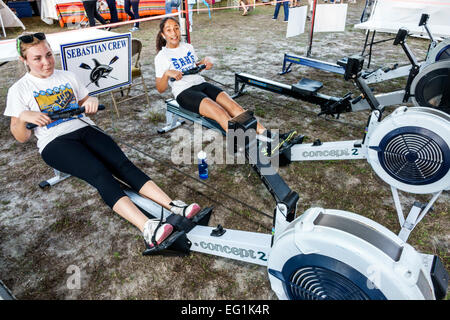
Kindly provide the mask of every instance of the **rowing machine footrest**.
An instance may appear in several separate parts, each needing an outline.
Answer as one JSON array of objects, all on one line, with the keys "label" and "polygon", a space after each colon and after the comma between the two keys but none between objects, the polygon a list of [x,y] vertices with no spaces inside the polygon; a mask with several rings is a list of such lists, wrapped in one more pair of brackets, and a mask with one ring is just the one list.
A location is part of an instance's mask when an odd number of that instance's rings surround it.
[{"label": "rowing machine footrest", "polygon": [[337,64],[345,69],[346,66],[348,61],[348,57],[344,57],[340,59],[337,62]]},{"label": "rowing machine footrest", "polygon": [[408,34],[408,30],[403,28],[400,28],[397,33],[394,41],[393,44],[396,45],[400,44],[405,41],[406,38]]},{"label": "rowing machine footrest", "polygon": [[213,207],[207,207],[203,209],[191,220],[195,223],[195,224],[204,226],[208,226],[209,222],[213,209]]},{"label": "rowing machine footrest", "polygon": [[166,222],[170,224],[178,231],[183,231],[187,233],[193,229],[196,225],[200,225],[207,226],[213,209],[212,207],[206,207],[199,212],[192,220],[186,218],[180,215],[174,214],[169,215],[166,219]]},{"label": "rowing machine footrest", "polygon": [[164,251],[173,251],[184,254],[188,254],[190,252],[190,248],[192,244],[188,239],[184,231],[175,231],[166,239],[160,244],[155,246],[151,246],[145,241],[146,248],[142,254],[145,256],[148,255],[153,255],[160,254]]},{"label": "rowing machine footrest", "polygon": [[[297,136],[286,143],[280,148],[279,157],[279,166],[282,167],[289,165],[292,161],[291,160],[291,149],[294,145],[298,144],[302,144],[304,139],[304,135],[299,135]],[[284,139],[284,135],[280,135],[280,139]]]},{"label": "rowing machine footrest", "polygon": [[323,87],[323,83],[322,82],[306,78],[302,78],[298,83],[292,85],[292,90],[295,92],[306,95],[312,95],[314,94]]},{"label": "rowing machine footrest", "polygon": [[[280,149],[280,154],[283,154],[289,151],[294,145],[303,143],[304,135],[299,135],[294,138],[283,144]],[[286,138],[288,135],[288,134],[279,135],[281,140],[286,139]]]},{"label": "rowing machine footrest", "polygon": [[156,246],[151,246],[145,241],[146,247],[142,255],[153,255],[160,254],[164,251],[169,251],[187,254],[190,252],[190,248],[192,244],[187,237],[186,234],[197,225],[207,226],[213,209],[213,207],[207,207],[203,209],[191,220],[176,214],[172,214],[166,218],[166,222],[171,224],[174,228],[175,231],[165,240],[160,244]]}]

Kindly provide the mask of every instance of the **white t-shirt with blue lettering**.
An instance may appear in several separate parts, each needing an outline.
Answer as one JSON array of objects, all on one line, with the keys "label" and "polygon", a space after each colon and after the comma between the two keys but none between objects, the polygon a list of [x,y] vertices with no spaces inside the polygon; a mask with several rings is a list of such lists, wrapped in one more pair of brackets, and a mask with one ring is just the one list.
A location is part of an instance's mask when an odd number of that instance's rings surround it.
[{"label": "white t-shirt with blue lettering", "polygon": [[[196,63],[198,62],[198,58],[192,45],[181,41],[177,48],[171,48],[163,47],[161,51],[159,51],[155,58],[155,72],[157,78],[161,78],[167,70],[177,70],[182,72],[196,67]],[[172,90],[172,92],[175,98],[183,91],[188,88],[205,82],[204,78],[198,74],[191,75],[184,75],[181,80],[173,81],[168,82]]]},{"label": "white t-shirt with blue lettering", "polygon": [[[6,108],[3,115],[18,118],[22,112],[26,110],[44,112],[48,113],[63,110],[78,108],[78,101],[86,97],[89,93],[87,89],[83,86],[74,73],[67,71],[59,70],[55,70],[51,76],[43,79],[34,76],[29,73],[26,74],[8,89]],[[34,133],[38,140],[37,144],[40,154],[48,143],[57,137],[74,131],[86,126],[87,124],[73,118],[57,120],[44,127],[35,127]],[[83,115],[83,120],[94,126],[94,124],[89,118]]]}]

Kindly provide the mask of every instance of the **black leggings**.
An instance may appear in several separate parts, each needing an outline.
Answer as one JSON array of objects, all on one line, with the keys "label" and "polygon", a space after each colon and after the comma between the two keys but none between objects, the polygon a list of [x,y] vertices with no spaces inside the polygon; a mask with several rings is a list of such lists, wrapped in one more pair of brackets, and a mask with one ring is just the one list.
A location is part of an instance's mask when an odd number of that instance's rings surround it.
[{"label": "black leggings", "polygon": [[[139,0],[125,0],[124,5],[124,9],[127,14],[131,17],[131,20],[139,19],[140,18],[139,13]],[[139,22],[137,22],[133,25],[136,27],[139,27]],[[133,11],[130,10],[130,8],[131,6]]]},{"label": "black leggings", "polygon": [[97,8],[97,2],[96,0],[94,1],[83,1],[83,5],[87,16],[89,21],[89,24],[91,27],[96,25],[95,20],[96,18],[101,24],[105,24],[107,23],[103,17],[98,13]]},{"label": "black leggings", "polygon": [[129,185],[138,192],[142,186],[151,179],[130,161],[111,137],[91,127],[87,126],[70,133],[58,137],[51,141],[44,149],[41,154],[44,161],[50,166],[64,173],[67,173],[84,180],[96,188],[107,205],[112,208],[117,201],[124,196],[126,196],[119,183],[113,176],[115,176]]}]

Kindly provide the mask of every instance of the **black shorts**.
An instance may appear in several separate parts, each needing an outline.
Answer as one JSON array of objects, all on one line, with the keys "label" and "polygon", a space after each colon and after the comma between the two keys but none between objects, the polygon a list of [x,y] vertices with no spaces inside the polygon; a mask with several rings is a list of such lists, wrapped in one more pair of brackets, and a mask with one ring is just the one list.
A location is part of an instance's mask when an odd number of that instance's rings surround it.
[{"label": "black shorts", "polygon": [[223,90],[209,83],[205,82],[198,85],[193,86],[183,91],[177,96],[176,100],[181,107],[189,111],[199,114],[199,109],[201,101],[205,98],[209,98],[215,101],[217,97]]}]

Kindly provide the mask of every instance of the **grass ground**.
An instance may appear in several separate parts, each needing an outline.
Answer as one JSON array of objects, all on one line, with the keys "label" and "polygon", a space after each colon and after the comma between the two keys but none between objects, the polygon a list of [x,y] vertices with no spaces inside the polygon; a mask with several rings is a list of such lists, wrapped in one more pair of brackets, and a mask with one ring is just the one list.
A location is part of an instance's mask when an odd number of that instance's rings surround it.
[{"label": "grass ground", "polygon": [[[53,173],[39,157],[34,140],[24,144],[17,143],[9,132],[9,118],[0,117],[0,249],[0,277],[18,299],[277,299],[271,290],[266,268],[195,253],[185,256],[141,256],[144,245],[139,231],[115,214],[104,204],[95,190],[82,181],[72,178],[43,192],[36,184]],[[357,92],[356,88],[338,76],[295,65],[292,72],[284,76],[279,75],[284,53],[305,54],[308,40],[307,34],[285,39],[286,23],[272,20],[273,6],[257,7],[245,18],[236,10],[215,10],[209,20],[207,13],[195,14],[192,42],[200,56],[213,56],[216,60],[213,70],[205,71],[203,75],[232,94],[234,86],[234,72],[244,72],[286,83],[296,83],[302,76],[324,82],[323,92],[340,97],[349,91]],[[389,186],[380,179],[365,161],[325,161],[296,163],[280,168],[280,174],[292,189],[299,193],[298,214],[315,205],[350,211],[370,218],[397,233],[399,228]],[[121,144],[128,156],[174,198],[197,202],[204,206],[216,206],[210,225],[222,224],[228,228],[258,232],[270,232],[272,221],[225,197],[223,193],[232,195],[268,214],[273,213],[274,201],[255,173],[248,166],[211,163],[208,183],[222,192],[215,192],[154,160]],[[164,100],[171,97],[170,93],[159,94],[155,89],[153,60],[156,53],[154,45],[159,21],[142,22],[141,31],[132,35],[143,41],[142,67],[150,93],[151,105],[147,106],[144,98],[120,105],[121,118],[113,113],[110,95],[100,96],[101,102],[111,107],[109,112],[98,113],[93,119],[109,133],[170,164],[172,149],[177,146],[177,131],[160,136],[156,130],[164,124]],[[311,141],[319,138],[323,141],[359,139],[363,134],[368,112],[343,114],[338,121],[317,116],[318,108],[301,101],[250,88],[247,94],[237,99],[246,109],[252,109],[266,127],[284,131],[295,129]],[[438,255],[450,271],[449,236],[450,201],[447,192],[412,233],[408,242],[421,251]],[[362,12],[363,0],[349,5],[346,32],[315,34],[312,53],[316,58],[333,61],[361,51],[365,32],[354,28]],[[406,63],[406,58],[400,49],[387,42],[377,47],[372,65]],[[16,62],[2,66],[0,110],[4,111],[7,89],[20,76]],[[37,17],[22,19],[28,31],[61,32],[65,30],[56,25],[46,25]],[[428,44],[426,40],[411,38],[408,43],[417,56],[424,57]],[[405,78],[373,86],[375,92],[385,92],[403,86]],[[81,272],[81,287],[70,290],[67,284],[74,266]],[[404,208],[409,208],[415,199],[425,202],[426,196],[403,194]],[[176,166],[185,173],[196,177],[196,164],[184,164]],[[13,38],[22,32],[18,29],[8,29],[8,38]],[[204,131],[203,145],[208,146],[213,138]],[[128,32],[129,25],[113,30],[117,32]],[[192,133],[193,125],[187,125],[182,129]]]}]

